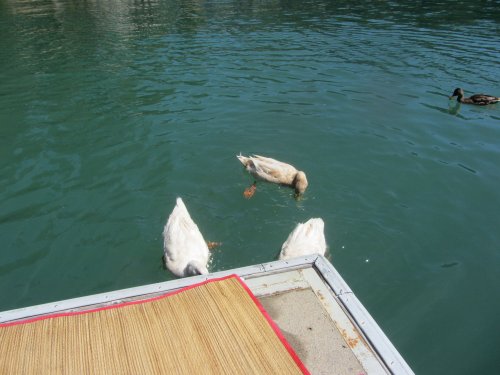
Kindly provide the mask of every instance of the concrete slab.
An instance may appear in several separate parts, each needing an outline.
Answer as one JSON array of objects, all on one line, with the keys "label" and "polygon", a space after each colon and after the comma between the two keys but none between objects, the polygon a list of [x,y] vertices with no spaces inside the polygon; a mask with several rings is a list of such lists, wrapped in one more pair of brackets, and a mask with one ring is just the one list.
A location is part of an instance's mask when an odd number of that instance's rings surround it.
[{"label": "concrete slab", "polygon": [[342,375],[353,374],[358,375],[367,373],[364,369],[324,308],[311,288],[299,290],[294,290],[260,298],[261,303],[272,318],[278,325],[286,338],[309,370],[314,375]]}]

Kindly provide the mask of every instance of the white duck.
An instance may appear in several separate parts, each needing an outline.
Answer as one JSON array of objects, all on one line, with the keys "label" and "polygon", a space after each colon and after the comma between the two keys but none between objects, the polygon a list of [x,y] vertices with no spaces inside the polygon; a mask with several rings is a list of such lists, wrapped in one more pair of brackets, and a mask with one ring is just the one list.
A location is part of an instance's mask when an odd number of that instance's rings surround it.
[{"label": "white duck", "polygon": [[279,257],[280,260],[284,260],[305,255],[316,254],[324,255],[326,251],[326,242],[324,234],[324,221],[320,218],[313,218],[304,223],[299,223],[296,227],[290,234],[285,242],[283,243]]},{"label": "white duck", "polygon": [[199,275],[200,274],[208,274],[207,265],[210,255],[208,247],[201,233],[189,214],[181,198],[177,198],[176,205],[168,219],[163,231],[164,243],[164,259],[166,267],[174,274],[179,277]]},{"label": "white duck", "polygon": [[297,194],[303,194],[308,186],[308,182],[305,173],[296,169],[292,165],[281,162],[274,159],[257,155],[254,155],[247,157],[240,155],[236,156],[245,167],[247,171],[257,179],[259,179],[274,183],[286,185],[293,187]]}]

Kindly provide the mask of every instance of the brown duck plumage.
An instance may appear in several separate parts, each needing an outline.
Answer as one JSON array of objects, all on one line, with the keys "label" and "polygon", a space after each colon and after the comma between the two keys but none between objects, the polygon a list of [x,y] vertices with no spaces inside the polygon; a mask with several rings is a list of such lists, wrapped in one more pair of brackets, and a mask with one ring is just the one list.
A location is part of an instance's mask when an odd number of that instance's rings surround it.
[{"label": "brown duck plumage", "polygon": [[500,97],[496,97],[491,95],[481,94],[476,94],[469,97],[468,98],[464,97],[464,91],[460,88],[456,88],[450,98],[457,97],[457,101],[461,103],[467,104],[482,105],[494,104],[495,103],[500,102]]}]

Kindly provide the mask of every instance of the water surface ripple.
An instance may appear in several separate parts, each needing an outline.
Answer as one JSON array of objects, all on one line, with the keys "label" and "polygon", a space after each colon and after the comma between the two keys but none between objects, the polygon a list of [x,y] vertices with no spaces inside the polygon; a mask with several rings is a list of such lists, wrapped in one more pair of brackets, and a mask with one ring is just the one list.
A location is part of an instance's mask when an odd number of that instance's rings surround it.
[{"label": "water surface ripple", "polygon": [[[480,91],[500,96],[500,8],[498,1],[448,2],[311,1],[136,1],[84,2],[68,0],[6,1],[0,3],[0,185],[2,189],[0,216],[0,311],[41,303],[172,279],[172,275],[162,268],[162,229],[178,195],[182,197],[207,240],[224,243],[214,254],[210,269],[215,271],[273,260],[295,223],[319,216],[325,220],[329,257],[417,374],[495,373],[500,367],[497,350],[500,344],[499,312],[500,267],[500,190],[500,105],[484,107],[461,106],[447,99],[455,87],[463,87],[469,95]],[[306,171],[311,185],[302,201],[294,201],[291,190],[261,183],[254,198],[245,201],[241,193],[252,181],[234,158],[239,152],[264,154],[287,161]]]}]

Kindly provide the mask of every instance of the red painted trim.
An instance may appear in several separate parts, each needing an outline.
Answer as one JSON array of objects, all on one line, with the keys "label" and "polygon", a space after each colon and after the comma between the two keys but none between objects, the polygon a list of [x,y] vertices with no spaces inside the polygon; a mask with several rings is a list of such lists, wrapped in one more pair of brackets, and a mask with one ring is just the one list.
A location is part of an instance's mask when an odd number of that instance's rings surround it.
[{"label": "red painted trim", "polygon": [[79,315],[96,312],[104,310],[119,308],[131,305],[141,304],[162,299],[197,287],[208,283],[220,281],[232,278],[236,278],[247,293],[251,298],[268,322],[297,365],[301,370],[303,374],[308,375],[310,374],[298,356],[285,338],[277,325],[272,319],[260,302],[241,278],[237,274],[233,274],[224,277],[211,279],[182,288],[181,289],[158,296],[147,299],[135,301],[126,302],[83,311],[63,313],[58,313],[7,323],[0,323],[0,328],[24,324],[32,323],[37,321],[61,317]]},{"label": "red painted trim", "polygon": [[64,313],[58,313],[37,317],[30,319],[22,320],[9,323],[0,323],[0,327],[5,327],[14,325],[31,323],[36,321],[55,318],[68,316],[79,315],[90,313],[132,305],[145,303],[161,299],[170,296],[174,295],[179,293],[211,282],[220,281],[231,278],[237,276],[233,274],[228,276],[206,280],[202,282],[185,287],[178,290],[154,297],[147,299],[119,303],[94,309]]},{"label": "red painted trim", "polygon": [[268,322],[278,337],[298,366],[304,375],[311,375],[307,369],[294,350],[285,338],[277,324],[274,322],[268,313],[243,280],[239,276],[235,275],[242,286],[247,292]]}]

